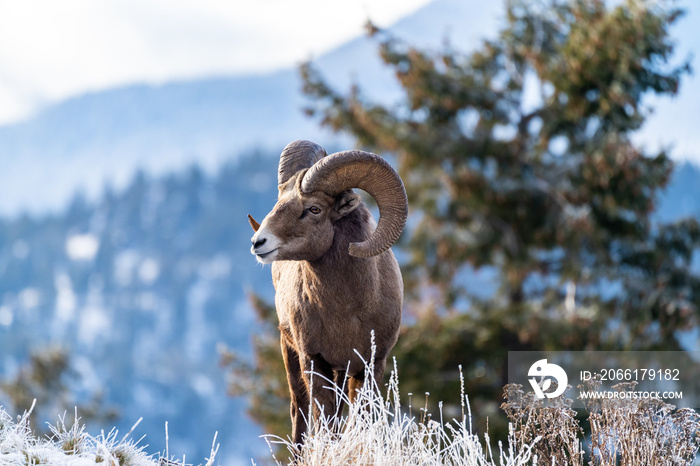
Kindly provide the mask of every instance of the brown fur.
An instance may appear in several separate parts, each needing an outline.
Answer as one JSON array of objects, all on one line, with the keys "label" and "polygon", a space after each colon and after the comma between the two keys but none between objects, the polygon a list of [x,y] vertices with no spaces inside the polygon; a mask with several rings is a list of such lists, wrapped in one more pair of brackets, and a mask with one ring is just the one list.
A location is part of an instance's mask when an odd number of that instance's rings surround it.
[{"label": "brown fur", "polygon": [[[307,426],[304,418],[309,410],[309,392],[317,400],[326,416],[335,415],[343,407],[337,405],[335,393],[325,387],[329,383],[318,375],[310,376],[312,361],[314,372],[347,387],[351,401],[362,384],[365,366],[355,350],[368,362],[371,357],[370,335],[374,330],[376,347],[374,371],[375,380],[382,381],[387,355],[396,342],[399,330],[403,295],[403,286],[399,266],[391,250],[369,258],[352,257],[348,252],[348,243],[365,241],[374,229],[374,222],[368,210],[353,191],[346,191],[335,198],[319,192],[302,195],[298,182],[306,171],[302,171],[280,186],[278,202],[262,223],[253,241],[259,240],[267,234],[273,234],[282,242],[272,265],[272,277],[276,292],[275,301],[281,334],[281,349],[287,373],[291,397],[292,436],[295,443],[300,443]],[[314,214],[307,210],[313,205],[320,209],[320,213]],[[314,417],[319,416],[320,410],[314,402]]]}]

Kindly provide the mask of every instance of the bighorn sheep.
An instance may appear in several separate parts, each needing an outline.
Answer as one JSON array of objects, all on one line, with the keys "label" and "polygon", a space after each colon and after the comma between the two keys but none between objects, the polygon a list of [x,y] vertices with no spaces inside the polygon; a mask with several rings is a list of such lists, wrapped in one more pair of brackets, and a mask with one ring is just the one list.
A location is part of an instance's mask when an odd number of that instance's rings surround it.
[{"label": "bighorn sheep", "polygon": [[[397,341],[401,317],[403,285],[399,266],[390,248],[400,235],[405,225],[408,209],[406,193],[399,175],[380,156],[362,151],[345,151],[327,155],[323,148],[313,142],[300,140],[287,145],[281,155],[278,172],[278,201],[272,210],[259,225],[250,215],[249,220],[255,232],[251,251],[260,263],[272,263],[272,279],[276,291],[275,302],[281,335],[281,347],[291,395],[292,438],[299,445],[307,427],[302,411],[308,410],[310,392],[328,417],[336,415],[340,407],[333,392],[322,387],[327,384],[320,376],[309,377],[313,362],[313,371],[347,388],[350,401],[354,401],[355,391],[363,385],[365,365],[355,350],[368,362],[371,356],[370,332],[375,334],[374,375],[376,381],[382,381],[388,354]],[[359,188],[369,193],[377,201],[380,217],[376,225],[369,211],[352,188]],[[314,417],[318,417],[320,411],[314,402]]]}]

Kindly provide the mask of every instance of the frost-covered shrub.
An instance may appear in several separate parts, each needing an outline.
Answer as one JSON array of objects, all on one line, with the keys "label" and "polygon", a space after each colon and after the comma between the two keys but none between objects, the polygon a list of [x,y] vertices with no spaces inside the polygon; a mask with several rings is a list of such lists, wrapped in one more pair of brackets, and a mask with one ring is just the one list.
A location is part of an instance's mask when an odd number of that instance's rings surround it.
[{"label": "frost-covered shrub", "polygon": [[[570,399],[540,401],[531,393],[525,393],[520,385],[507,385],[504,389],[505,402],[502,407],[508,417],[510,429],[505,445],[499,441],[497,452],[492,451],[488,432],[481,438],[472,431],[470,405],[462,387],[462,419],[443,419],[442,409],[438,420],[433,420],[422,408],[419,418],[413,417],[411,405],[407,410],[400,404],[399,381],[395,367],[386,390],[380,389],[375,381],[369,378],[346,414],[334,420],[324,416],[313,421],[303,445],[295,445],[288,439],[266,435],[269,446],[282,445],[288,449],[290,464],[307,466],[362,465],[437,465],[494,466],[538,465],[601,466],[663,465],[690,466],[694,464],[700,445],[700,415],[694,410],[677,408],[659,401],[622,399],[594,401],[586,404],[591,435],[586,438]],[[338,398],[348,402],[344,390],[328,380],[326,389],[333,390]],[[612,387],[617,390],[629,390],[628,384]],[[585,462],[583,453],[587,446],[590,458]],[[283,463],[272,453],[277,464]],[[596,389],[594,381],[588,390]]]},{"label": "frost-covered shrub", "polygon": [[[167,465],[176,466],[184,466],[186,462],[168,458],[168,454],[155,456],[147,454],[139,443],[129,438],[133,430],[120,438],[118,430],[113,430],[108,433],[102,432],[96,436],[88,434],[76,415],[74,423],[70,427],[65,423],[66,418],[65,413],[55,425],[50,426],[51,436],[40,438],[35,436],[30,427],[31,409],[15,420],[0,406],[0,465],[6,466],[20,465],[24,466],[37,465],[64,466],[162,466]],[[212,446],[210,458],[206,461],[205,466],[213,466],[218,446]]]},{"label": "frost-covered shrub", "polygon": [[[346,415],[335,421],[325,416],[313,422],[302,446],[294,445],[290,440],[272,436],[265,436],[270,445],[281,444],[287,447],[293,464],[304,465],[432,465],[505,466],[536,465],[538,460],[533,456],[532,445],[523,445],[516,449],[515,431],[511,431],[505,447],[500,441],[498,452],[491,451],[488,434],[482,439],[472,431],[471,418],[467,397],[462,393],[462,419],[433,420],[422,411],[421,419],[413,418],[410,408],[407,413],[400,401],[397,371],[395,367],[384,395],[372,378],[368,378],[357,396],[355,403],[351,404]],[[337,387],[329,379],[327,389],[334,390],[338,398],[348,402],[343,387]],[[372,370],[365,370],[366,374],[373,374]],[[283,464],[276,458],[277,464]]]}]

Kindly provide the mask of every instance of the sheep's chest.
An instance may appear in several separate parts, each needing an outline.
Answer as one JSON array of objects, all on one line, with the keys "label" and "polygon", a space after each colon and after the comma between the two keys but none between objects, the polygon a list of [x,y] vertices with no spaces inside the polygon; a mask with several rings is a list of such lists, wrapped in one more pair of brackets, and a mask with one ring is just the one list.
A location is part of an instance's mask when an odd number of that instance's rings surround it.
[{"label": "sheep's chest", "polygon": [[[370,331],[363,325],[361,297],[349,295],[342,287],[334,287],[319,281],[316,277],[305,274],[298,264],[290,262],[286,264],[281,263],[279,273],[285,275],[285,287],[276,287],[276,296],[275,300],[280,326],[290,333],[300,351],[308,355],[321,354],[330,364],[344,367],[349,359],[355,359],[353,348],[364,351],[364,346],[369,346]],[[361,344],[367,339],[367,345]],[[293,276],[295,280],[288,280]]]}]

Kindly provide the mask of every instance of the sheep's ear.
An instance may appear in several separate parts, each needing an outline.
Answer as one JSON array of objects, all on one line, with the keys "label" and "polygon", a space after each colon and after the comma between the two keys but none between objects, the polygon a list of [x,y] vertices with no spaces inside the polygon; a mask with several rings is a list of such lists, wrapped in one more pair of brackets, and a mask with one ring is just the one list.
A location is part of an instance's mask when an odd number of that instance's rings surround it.
[{"label": "sheep's ear", "polygon": [[350,190],[343,192],[337,197],[333,213],[333,220],[339,219],[345,216],[356,209],[361,204],[361,199],[359,195],[354,193]]}]

